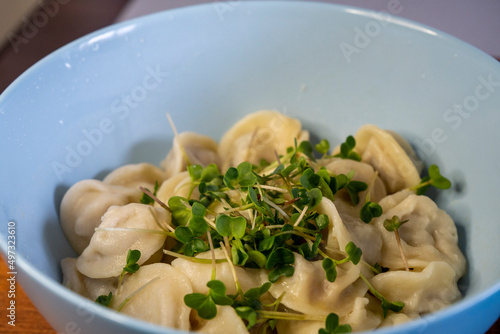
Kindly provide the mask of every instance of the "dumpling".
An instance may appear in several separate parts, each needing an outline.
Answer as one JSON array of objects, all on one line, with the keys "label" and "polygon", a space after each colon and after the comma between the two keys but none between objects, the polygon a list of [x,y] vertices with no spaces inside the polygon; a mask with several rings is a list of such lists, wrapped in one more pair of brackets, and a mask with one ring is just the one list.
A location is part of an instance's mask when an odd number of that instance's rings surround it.
[{"label": "dumpling", "polygon": [[222,160],[223,171],[229,167],[236,166],[242,162],[247,161],[257,166],[262,158],[270,162],[276,160],[276,154],[285,154],[287,148],[294,145],[294,141],[296,138],[298,145],[301,141],[309,139],[309,133],[302,129],[300,121],[286,116],[276,111],[263,110],[248,115],[239,121],[229,130],[225,133],[220,142],[219,147],[219,154]]},{"label": "dumpling", "polygon": [[144,288],[140,292],[131,298],[123,307],[120,312],[140,319],[164,326],[172,327],[183,330],[190,330],[190,324],[189,320],[191,309],[184,304],[184,296],[193,292],[189,281],[185,275],[168,264],[158,263],[140,267],[137,272],[128,276],[121,288],[119,294],[112,299],[112,308],[117,309],[124,300],[139,289]]},{"label": "dumpling", "polygon": [[219,165],[220,163],[220,159],[217,151],[218,147],[217,143],[210,137],[191,132],[184,132],[179,134],[174,138],[173,145],[171,150],[161,164],[164,169],[168,178],[172,177],[181,172],[186,170],[186,158],[182,150],[183,149],[191,164],[196,164],[205,167],[212,163]]},{"label": "dumpling", "polygon": [[[161,201],[167,205],[169,199],[174,196],[180,196],[186,198],[188,197],[191,187],[191,179],[188,172],[186,171],[178,174],[168,179],[162,183],[157,192],[156,197]],[[198,187],[195,187],[190,198],[199,198],[200,194],[199,195]],[[159,204],[155,203],[154,206],[159,206]]]},{"label": "dumpling", "polygon": [[342,201],[335,201],[335,204],[326,198],[323,198],[317,209],[319,213],[328,214],[330,222],[328,228],[329,230],[327,238],[327,252],[330,256],[334,256],[333,250],[338,250],[344,253],[346,245],[351,241],[362,250],[362,258],[371,265],[380,262],[382,243],[382,238],[377,228],[371,225],[366,224],[354,215],[353,210],[357,213],[358,211],[349,204]]},{"label": "dumpling", "polygon": [[111,292],[114,296],[117,289],[118,282],[118,278],[114,277],[110,278],[103,278],[97,279],[91,278],[84,276],[83,280],[86,288],[88,292],[88,295],[90,299],[95,301],[99,296],[103,295],[107,295]]},{"label": "dumpling", "polygon": [[[340,317],[345,316],[353,310],[354,304],[356,297],[364,296],[368,289],[367,285],[359,278],[360,271],[360,267],[349,262],[337,266],[337,279],[332,283],[327,280],[320,261],[307,261],[300,254],[295,254],[295,271],[292,277],[282,277],[275,283],[271,287],[269,291],[274,298],[278,298],[283,292],[286,292],[282,300],[282,304],[289,309],[306,314],[327,315],[332,312],[336,313]],[[267,281],[267,272],[262,272],[261,277],[263,282]]]},{"label": "dumpling", "polygon": [[436,204],[429,197],[417,195],[410,191],[402,191],[395,194],[388,196],[379,202],[384,212],[382,216],[373,220],[372,224],[378,228],[383,239],[382,258],[379,264],[392,270],[404,269],[404,267],[394,233],[386,230],[383,225],[384,220],[397,216],[402,220],[410,220],[401,226],[398,231],[400,236],[403,252],[410,268],[423,269],[432,261],[444,261],[450,264],[456,273],[457,279],[465,273],[465,259],[458,246],[458,237],[456,227],[451,217],[444,211],[438,208]]},{"label": "dumpling", "polygon": [[[140,251],[141,256],[137,264],[143,264],[153,255],[158,254],[158,250],[162,248],[167,235],[156,233],[137,231],[112,231],[96,231],[91,240],[89,245],[78,258],[76,265],[79,271],[86,276],[93,278],[106,278],[119,276],[126,263],[127,254],[129,250],[136,249]],[[143,229],[158,231],[162,231],[156,222],[148,208],[152,209],[159,222],[163,224],[171,224],[171,214],[162,208],[155,208],[151,206],[143,204],[132,203],[124,206],[114,206],[108,209],[102,218],[102,223],[98,226],[101,228],[120,228]]]},{"label": "dumpling", "polygon": [[76,258],[67,257],[61,260],[61,266],[63,279],[62,284],[69,289],[75,292],[84,297],[89,297],[89,296],[84,280],[85,276],[80,273],[76,268]]},{"label": "dumpling", "polygon": [[363,223],[359,217],[359,210],[358,210],[347,203],[342,201],[336,201],[335,205],[345,227],[351,236],[351,240],[361,249],[363,253],[362,258],[368,263],[373,266],[376,263],[380,263],[382,254],[381,252],[383,241],[382,237],[378,228],[370,224]]},{"label": "dumpling", "polygon": [[[327,252],[330,250],[336,250],[342,252],[344,252],[346,245],[352,240],[352,236],[347,229],[344,224],[336,208],[335,204],[325,197],[323,197],[320,203],[317,208],[317,212],[320,214],[326,214],[329,218],[328,232],[327,239]],[[330,256],[333,256],[332,253],[329,252]]]},{"label": "dumpling", "polygon": [[[192,285],[194,292],[201,293],[207,293],[209,288],[205,285],[211,280],[212,268],[212,263],[197,263],[179,258],[172,261],[171,265],[185,274],[189,279]],[[245,291],[260,285],[259,269],[253,269],[236,266],[235,269],[241,288]],[[216,279],[222,281],[226,287],[226,292],[228,295],[237,293],[236,287],[230,266],[227,262],[216,264]],[[210,250],[196,255],[196,258],[211,260],[212,256]],[[215,259],[225,259],[224,252],[220,249],[215,249]]]},{"label": "dumpling", "polygon": [[[363,297],[356,297],[354,301],[353,308],[346,316],[340,317],[339,322],[341,324],[349,324],[354,332],[372,329],[377,327],[382,322],[382,316],[374,312],[367,307],[369,300]],[[313,321],[315,320],[302,321],[292,320],[294,321],[278,320],[276,326],[278,334],[317,334],[320,328],[325,328],[325,321]]]},{"label": "dumpling", "polygon": [[320,321],[310,320],[306,321],[294,320],[278,320],[276,323],[276,329],[278,334],[318,334],[319,330],[320,329],[325,327],[325,321]]},{"label": "dumpling", "polygon": [[107,211],[110,206],[117,205],[123,205],[139,201],[142,194],[139,189],[133,189],[117,185],[110,185],[97,180],[84,180],[76,183],[66,192],[62,200],[60,210],[60,219],[62,228],[71,245],[77,254],[81,254],[88,245],[96,227],[100,225],[102,215]]},{"label": "dumpling", "polygon": [[237,314],[233,307],[229,306],[223,306],[217,305],[217,313],[216,317],[210,320],[206,320],[201,318],[196,315],[192,315],[192,330],[197,332],[201,332],[205,334],[218,334],[222,333],[243,334],[248,334],[249,332],[244,322]]},{"label": "dumpling", "polygon": [[[388,193],[393,193],[414,186],[420,182],[419,172],[406,152],[392,135],[388,132],[381,129],[374,125],[364,125],[358,131],[354,137],[356,141],[355,151],[361,155],[362,161],[372,165],[375,170],[378,171],[381,178],[385,183]],[[341,148],[337,147],[333,153],[339,153]],[[400,141],[403,138],[399,137]]]},{"label": "dumpling", "polygon": [[[368,189],[359,193],[359,204],[355,207],[358,211],[365,203],[367,192],[370,191],[370,201],[377,202],[386,196],[387,192],[384,183],[378,174],[373,168],[372,166],[366,163],[348,159],[333,158],[325,167],[329,172],[335,175],[343,174],[345,175],[354,170],[354,175],[352,180],[364,182],[368,185]],[[335,195],[335,200],[343,201],[352,205],[352,202],[347,192],[341,191]]]},{"label": "dumpling", "polygon": [[376,275],[370,281],[374,288],[380,292],[384,297],[391,301],[402,301],[405,305],[402,311],[406,314],[419,314],[436,311],[449,305],[460,298],[461,294],[456,285],[456,278],[454,269],[447,263],[442,261],[435,261],[430,263],[422,272],[400,270],[398,271],[390,271]]},{"label": "dumpling", "polygon": [[159,168],[151,164],[145,163],[141,163],[137,164],[133,164],[125,165],[114,170],[103,179],[103,182],[107,184],[124,186],[130,188],[137,189],[141,186],[150,190],[153,191],[156,181],[160,185],[167,177],[166,173]]},{"label": "dumpling", "polygon": [[379,304],[376,312],[372,309],[376,306],[371,304],[370,303],[370,299],[363,297],[356,297],[353,308],[351,312],[341,319],[341,323],[345,323],[351,325],[352,331],[355,332],[373,329],[380,325],[382,321],[382,316],[378,313]]},{"label": "dumpling", "polygon": [[387,316],[382,322],[379,327],[393,326],[405,323],[412,320],[419,318],[419,314],[407,314],[399,312],[400,313],[389,312]]}]

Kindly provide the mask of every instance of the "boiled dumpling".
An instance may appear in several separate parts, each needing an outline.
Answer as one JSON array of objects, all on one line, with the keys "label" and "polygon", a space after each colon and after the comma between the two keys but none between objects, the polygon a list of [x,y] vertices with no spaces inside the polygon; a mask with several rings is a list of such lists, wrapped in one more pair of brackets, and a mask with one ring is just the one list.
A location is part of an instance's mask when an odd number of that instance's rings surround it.
[{"label": "boiled dumpling", "polygon": [[309,139],[309,133],[302,129],[300,121],[286,116],[276,111],[263,110],[248,115],[239,121],[229,130],[225,133],[220,142],[219,149],[219,153],[222,160],[223,170],[225,170],[229,167],[236,166],[242,162],[247,161],[257,166],[262,158],[270,162],[276,160],[276,154],[285,154],[288,147],[293,147],[295,138],[298,144],[302,141]]},{"label": "boiled dumpling", "polygon": [[[326,214],[329,219],[328,231],[327,240],[327,251],[332,250],[336,253],[344,251],[347,244],[352,240],[352,236],[346,228],[336,208],[335,204],[325,197],[323,197],[320,203],[317,208],[318,214]],[[333,256],[331,252],[328,253]]]},{"label": "boiled dumpling", "polygon": [[420,272],[399,270],[401,271],[390,271],[376,275],[370,281],[374,288],[380,292],[387,299],[393,301],[402,301],[405,305],[402,311],[406,314],[419,314],[436,311],[449,305],[458,299],[461,295],[456,284],[456,278],[454,269],[447,262],[435,261],[431,263]]},{"label": "boiled dumpling", "polygon": [[133,164],[125,165],[114,170],[106,176],[103,180],[104,183],[123,186],[135,189],[137,189],[141,186],[150,190],[152,192],[157,181],[159,185],[167,178],[166,173],[159,168],[151,164],[145,163],[141,163],[137,164]]},{"label": "boiled dumpling", "polygon": [[167,178],[169,178],[176,175],[181,172],[186,170],[186,157],[184,151],[190,163],[200,165],[204,167],[212,163],[219,165],[220,161],[217,150],[219,145],[210,137],[190,132],[184,132],[177,135],[174,139],[172,148],[165,159],[162,163],[162,167],[165,169]]},{"label": "boiled dumpling", "polygon": [[378,228],[383,239],[382,258],[379,264],[393,270],[404,269],[404,267],[394,233],[386,230],[383,225],[384,220],[397,216],[402,220],[410,220],[398,229],[404,254],[407,259],[409,267],[423,270],[431,261],[446,261],[456,271],[457,279],[465,273],[465,259],[458,246],[458,237],[456,227],[451,217],[444,211],[438,208],[434,201],[426,196],[420,196],[408,191],[402,191],[395,194],[388,196],[379,202],[384,212],[382,216],[373,220],[372,224]]},{"label": "boiled dumpling", "polygon": [[89,297],[89,296],[84,280],[85,276],[80,273],[76,268],[76,258],[67,257],[61,260],[61,266],[63,279],[62,284],[66,287],[75,292],[85,297]]},{"label": "boiled dumpling", "polygon": [[[212,268],[212,263],[197,263],[179,258],[172,261],[171,265],[185,274],[191,282],[194,292],[201,293],[207,293],[209,288],[205,285],[211,280]],[[252,269],[236,266],[235,269],[241,288],[245,291],[260,285],[260,279],[259,274],[260,270],[256,269]],[[235,283],[230,266],[227,262],[216,264],[216,279],[222,281],[226,287],[226,293],[229,295],[237,293]],[[196,258],[205,259],[212,259],[211,251],[207,251],[196,255]],[[215,249],[215,259],[225,259],[224,252],[220,249]]]},{"label": "boiled dumpling", "polygon": [[66,192],[62,200],[60,210],[60,219],[62,228],[71,245],[77,254],[81,254],[88,245],[96,227],[100,225],[102,215],[107,211],[110,206],[117,205],[123,205],[134,202],[138,202],[143,193],[138,189],[133,189],[117,185],[110,185],[97,180],[84,180],[76,183]]},{"label": "boiled dumpling", "polygon": [[[320,261],[307,261],[299,254],[295,254],[295,271],[292,277],[282,277],[275,283],[271,287],[269,291],[274,298],[278,298],[284,292],[286,292],[282,300],[282,304],[289,309],[306,314],[323,315],[327,316],[332,311],[341,317],[346,315],[352,311],[356,297],[364,296],[368,289],[367,285],[359,278],[360,271],[360,267],[349,262],[337,266],[337,279],[332,283],[327,280]],[[262,272],[261,277],[263,282],[267,281],[267,272]]]},{"label": "boiled dumpling", "polygon": [[[356,297],[353,308],[351,312],[341,319],[341,323],[345,323],[350,325],[353,332],[368,330],[375,328],[380,325],[382,321],[382,317],[378,311],[380,307],[379,305],[373,305],[376,303],[371,303],[369,298],[364,297]],[[378,308],[375,310],[373,309]]]},{"label": "boiled dumpling", "polygon": [[382,253],[381,253],[383,241],[382,237],[378,228],[370,224],[363,223],[359,217],[359,210],[358,210],[347,203],[342,201],[336,201],[335,203],[336,207],[344,225],[349,232],[355,245],[362,249],[362,258],[372,266],[379,262],[380,264]]},{"label": "boiled dumpling", "polygon": [[[355,206],[358,212],[365,203],[367,192],[370,191],[369,201],[377,202],[387,195],[387,192],[384,183],[378,174],[373,168],[372,166],[366,163],[348,159],[333,158],[325,167],[329,172],[335,175],[343,174],[346,175],[352,171],[355,173],[351,180],[364,182],[368,185],[368,189],[359,193],[359,204]],[[343,201],[352,205],[352,202],[347,192],[341,191],[335,195],[335,201]]]},{"label": "boiled dumpling", "polygon": [[[174,196],[180,196],[186,198],[188,197],[191,187],[192,182],[188,172],[182,172],[168,179],[162,183],[157,192],[156,197],[161,201],[167,205],[169,199]],[[198,187],[194,187],[190,198],[199,198],[200,194],[199,195]],[[159,204],[155,202],[154,206],[159,206]]]},{"label": "boiled dumpling", "polygon": [[[124,206],[113,206],[106,212],[99,227],[111,229],[111,230],[96,231],[91,240],[89,245],[77,259],[77,267],[80,272],[85,275],[92,278],[102,278],[115,277],[119,275],[125,265],[128,251],[132,249],[138,249],[142,254],[137,264],[142,264],[152,256],[158,254],[158,250],[162,248],[166,238],[166,234],[161,234],[144,231],[128,231],[112,230],[113,228],[138,229],[152,230],[157,232],[162,230],[155,221],[155,220],[149,209],[152,209],[158,220],[161,224],[170,224],[171,216],[169,212],[162,208],[155,208],[151,206],[143,204],[132,203]],[[159,259],[161,259],[161,253]]]},{"label": "boiled dumpling", "polygon": [[[363,297],[356,297],[351,311],[346,315],[342,317],[339,317],[339,324],[349,324],[354,332],[372,329],[377,327],[381,323],[382,317],[378,314],[367,307],[369,300]],[[317,334],[320,328],[325,328],[325,321],[317,321],[311,320],[303,321],[291,320],[293,321],[282,320],[278,320],[276,326],[278,334]]]},{"label": "boiled dumpling", "polygon": [[158,263],[140,267],[137,272],[128,276],[121,288],[119,294],[112,299],[112,308],[117,309],[124,300],[139,289],[144,288],[140,292],[131,298],[123,307],[119,312],[147,321],[164,326],[172,327],[183,330],[190,330],[190,323],[189,319],[191,310],[184,302],[184,296],[193,292],[189,281],[185,275],[168,264]]},{"label": "boiled dumpling", "polygon": [[[416,185],[420,182],[419,172],[408,155],[395,138],[388,132],[381,129],[374,125],[364,125],[358,131],[354,137],[356,141],[355,151],[361,155],[362,161],[372,165],[375,170],[378,171],[381,178],[384,182],[389,193],[393,193]],[[333,153],[340,153],[338,146]]]},{"label": "boiled dumpling", "polygon": [[96,300],[101,295],[108,295],[110,291],[114,294],[117,288],[118,278],[92,279],[82,274],[77,270],[76,265],[77,258],[68,258],[61,259],[61,266],[63,277],[63,285],[75,292],[92,300]]},{"label": "boiled dumpling", "polygon": [[192,330],[197,332],[201,332],[205,334],[218,334],[223,333],[244,334],[248,334],[249,332],[245,324],[241,318],[237,314],[233,307],[229,306],[223,306],[217,305],[217,313],[216,317],[210,320],[202,319],[196,315],[191,318],[196,320],[192,321],[193,326]]},{"label": "boiled dumpling", "polygon": [[353,212],[359,212],[348,203],[341,201],[332,202],[324,197],[318,207],[318,212],[329,216],[329,221],[327,241],[327,253],[332,257],[336,251],[344,252],[346,245],[351,241],[362,250],[362,258],[371,265],[380,262],[382,243],[382,238],[377,228],[371,225],[366,224],[356,217]]}]

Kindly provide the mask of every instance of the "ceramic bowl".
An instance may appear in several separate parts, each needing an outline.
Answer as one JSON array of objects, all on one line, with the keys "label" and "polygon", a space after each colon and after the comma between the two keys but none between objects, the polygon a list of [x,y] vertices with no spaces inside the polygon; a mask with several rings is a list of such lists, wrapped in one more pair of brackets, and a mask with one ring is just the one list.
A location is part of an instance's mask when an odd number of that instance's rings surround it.
[{"label": "ceramic bowl", "polygon": [[145,161],[157,164],[164,158],[172,143],[173,134],[164,113],[170,113],[179,131],[195,131],[219,139],[226,129],[245,114],[261,109],[275,109],[300,120],[316,136],[337,144],[367,122],[398,132],[410,141],[426,164],[437,163],[456,187],[435,197],[438,205],[449,212],[457,223],[461,247],[468,260],[467,275],[458,282],[465,298],[446,309],[394,328],[381,329],[379,333],[481,333],[486,331],[499,316],[500,311],[499,210],[500,189],[498,179],[500,159],[495,147],[500,141],[496,125],[500,124],[500,64],[473,47],[434,29],[396,17],[394,7],[378,13],[353,8],[309,2],[263,2],[219,1],[209,4],[159,13],[108,27],[77,40],[49,55],[20,76],[0,97],[1,174],[0,247],[5,259],[9,256],[8,227],[14,227],[17,280],[49,323],[60,333],[172,333],[176,332],[127,317],[100,307],[63,287],[59,262],[62,258],[75,255],[60,228],[58,214],[61,197],[71,185],[82,179],[99,178],[120,165]]}]

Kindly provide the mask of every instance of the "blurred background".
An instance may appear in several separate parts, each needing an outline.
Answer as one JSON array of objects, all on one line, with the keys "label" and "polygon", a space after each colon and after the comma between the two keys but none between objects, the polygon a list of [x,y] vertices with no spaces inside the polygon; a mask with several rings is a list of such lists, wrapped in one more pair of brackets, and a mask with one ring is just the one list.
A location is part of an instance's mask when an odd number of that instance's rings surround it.
[{"label": "blurred background", "polygon": [[[24,71],[46,55],[60,47],[86,34],[111,24],[158,11],[204,3],[211,3],[215,10],[231,11],[241,2],[250,0],[76,0],[1,0],[0,5],[0,93]],[[325,2],[354,6],[379,11],[389,11],[448,33],[475,46],[500,61],[500,0],[321,0]]]},{"label": "blurred background", "polygon": [[[250,0],[73,0],[0,0],[0,93],[4,91],[15,79],[31,66],[48,54],[70,42],[89,33],[114,23],[159,11],[204,3],[212,4],[215,11],[231,11],[241,2]],[[500,0],[322,0],[318,1],[359,7],[377,11],[387,11],[443,31],[476,47],[500,61]],[[0,324],[0,333],[34,333],[51,334],[56,333],[45,321],[20,289],[16,300],[18,311],[18,327],[6,329],[4,320]],[[4,262],[0,260],[0,292],[6,287],[6,278],[7,268]],[[500,333],[500,321],[488,333]],[[309,0],[287,0],[291,1],[311,1]]]}]

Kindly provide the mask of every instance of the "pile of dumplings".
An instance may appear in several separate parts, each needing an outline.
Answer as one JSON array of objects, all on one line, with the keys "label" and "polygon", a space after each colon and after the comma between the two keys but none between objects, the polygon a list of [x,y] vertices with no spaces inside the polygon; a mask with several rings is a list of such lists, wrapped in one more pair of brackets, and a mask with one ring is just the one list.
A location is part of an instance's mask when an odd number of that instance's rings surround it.
[{"label": "pile of dumplings", "polygon": [[[111,172],[102,180],[84,180],[75,184],[66,192],[60,207],[61,226],[78,257],[62,259],[63,285],[85,297],[94,300],[100,296],[114,293],[109,308],[116,309],[127,296],[147,284],[145,288],[127,303],[119,312],[150,322],[169,327],[206,333],[252,333],[231,306],[218,306],[217,316],[211,320],[202,319],[184,303],[184,296],[193,292],[208,293],[206,283],[211,280],[212,265],[166,256],[162,250],[172,248],[175,241],[161,233],[156,234],[140,230],[161,230],[154,218],[171,225],[171,213],[157,204],[141,204],[142,191],[138,187],[154,189],[156,183],[160,184],[155,196],[165,204],[173,196],[199,198],[197,190],[191,191],[191,180],[186,168],[186,155],[192,164],[204,166],[215,163],[222,172],[245,161],[258,165],[261,160],[275,161],[278,154],[285,154],[287,148],[310,138],[297,119],[290,118],[278,112],[265,110],[248,115],[233,126],[218,143],[209,137],[189,132],[180,133],[174,138],[173,146],[160,167],[145,163],[126,165]],[[460,298],[457,281],[465,273],[466,261],[458,246],[457,229],[451,217],[426,196],[417,194],[409,189],[419,183],[421,167],[411,148],[401,137],[372,125],[365,125],[355,134],[356,150],[362,161],[334,158],[324,160],[324,167],[332,174],[346,174],[354,170],[353,179],[371,185],[360,194],[360,202],[355,206],[346,198],[336,196],[334,202],[324,197],[316,211],[328,215],[330,223],[324,237],[327,252],[342,253],[349,242],[354,242],[362,251],[362,261],[356,265],[350,262],[339,265],[336,282],[328,282],[320,261],[307,261],[299,253],[295,254],[295,274],[290,277],[281,277],[266,294],[265,299],[272,301],[284,294],[280,304],[291,312],[325,316],[333,312],[339,316],[340,322],[351,325],[353,332],[400,324],[446,307]],[[236,273],[243,292],[268,282],[268,270],[236,267]],[[276,333],[316,333],[326,325],[321,321],[297,321],[277,320]],[[378,300],[369,293],[367,284],[359,277],[361,272],[373,287],[389,300],[403,302],[406,307],[399,313],[391,312],[384,318]],[[406,270],[393,232],[388,232],[383,225],[384,220],[396,216],[410,221],[399,229],[401,245],[411,271]],[[369,199],[383,207],[383,214],[366,225],[358,216],[369,190]],[[131,249],[140,250],[139,271],[126,275],[117,295],[118,280]],[[216,278],[226,284],[228,296],[237,292],[228,262],[216,264]],[[380,265],[390,270],[376,275],[367,267]],[[225,259],[222,249],[214,249],[216,259]],[[211,251],[195,255],[200,258],[211,259]],[[331,154],[339,152],[337,147]]]}]

